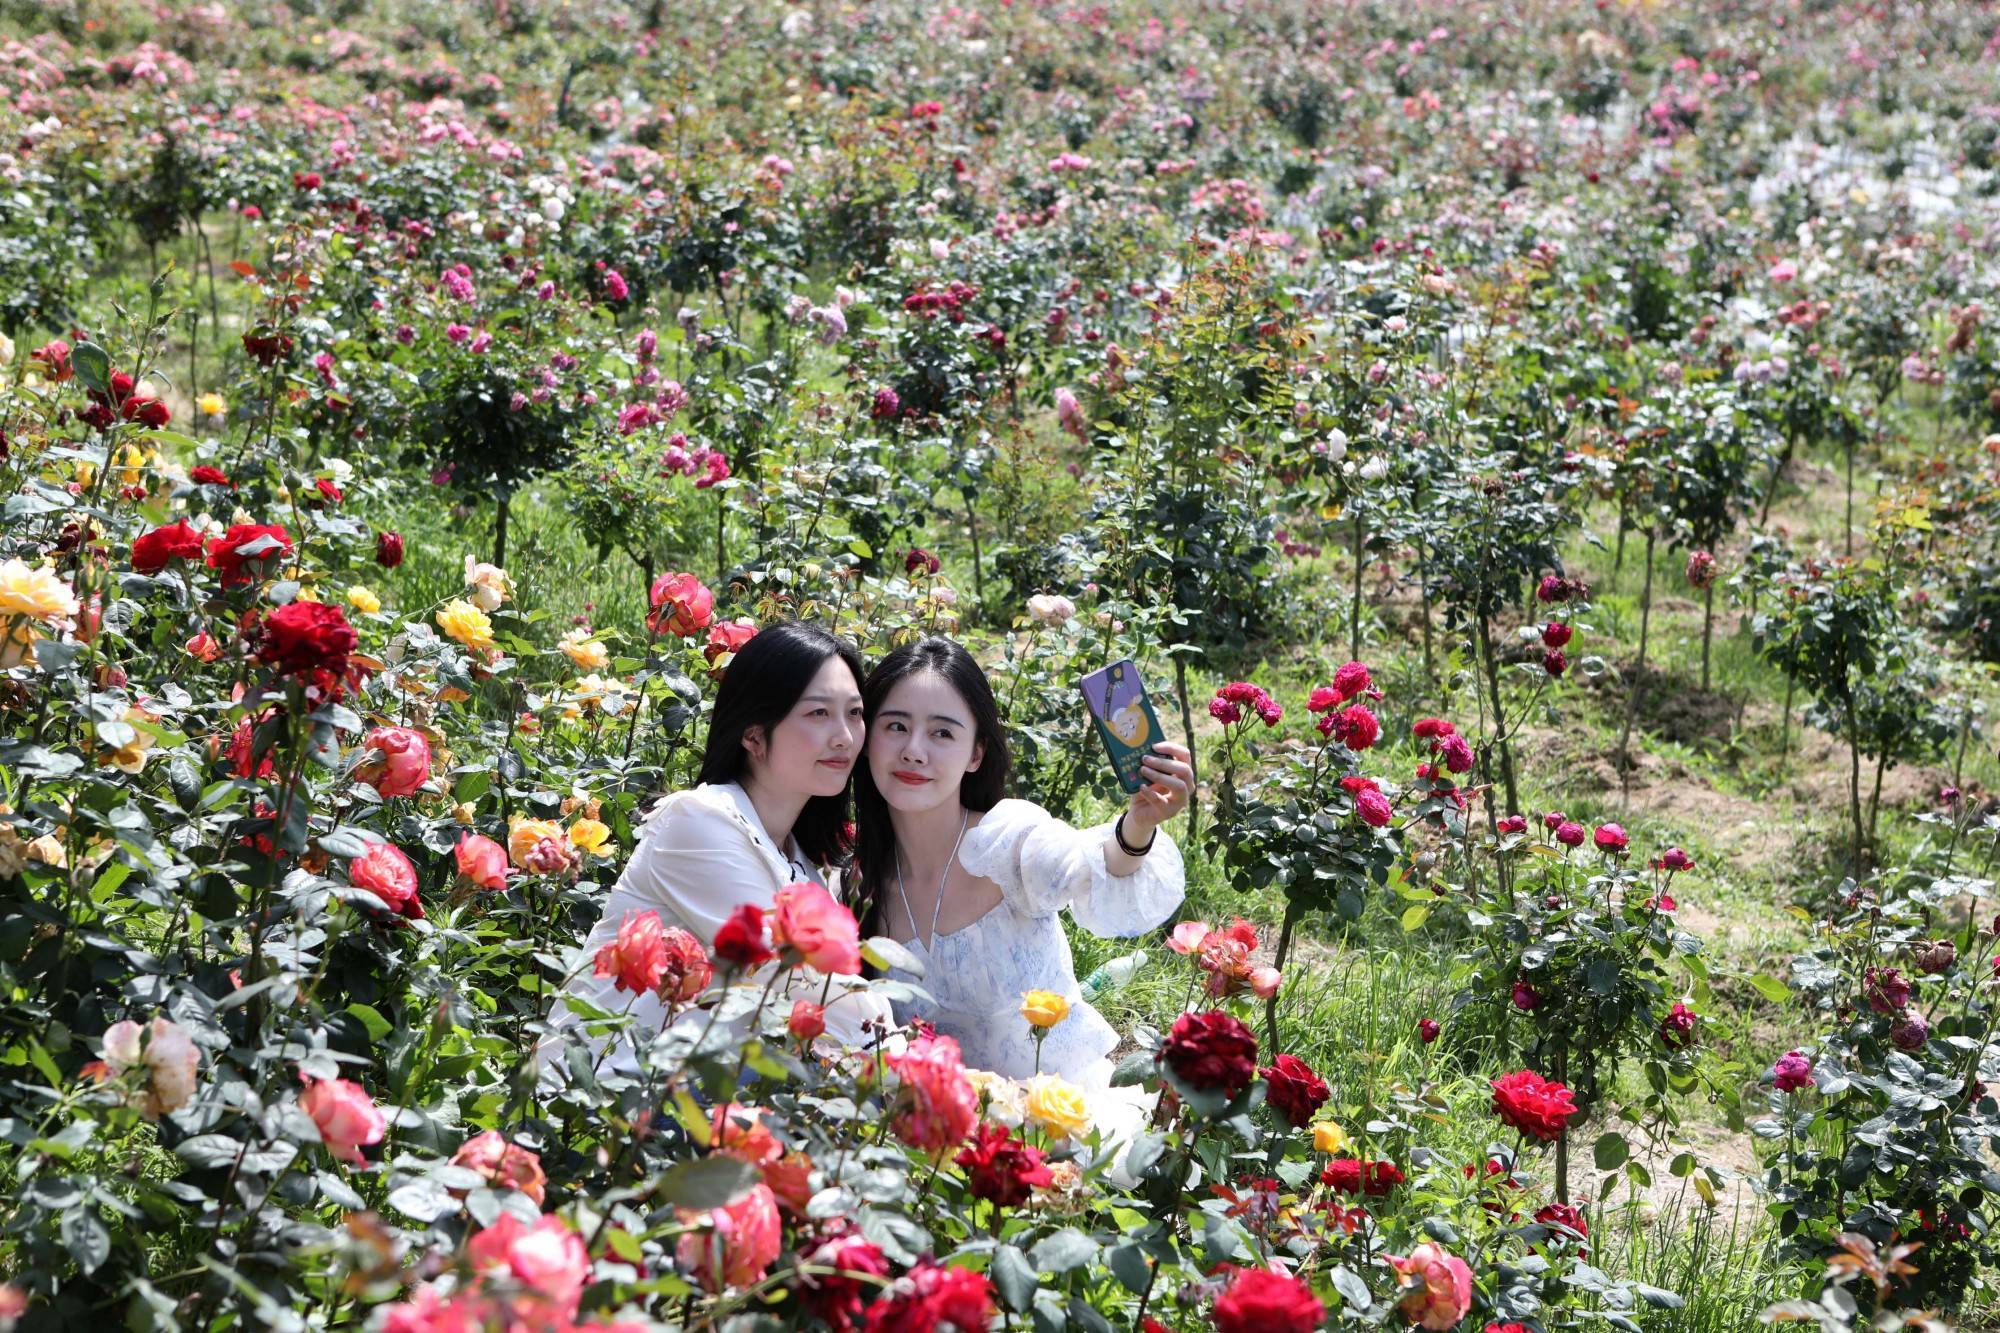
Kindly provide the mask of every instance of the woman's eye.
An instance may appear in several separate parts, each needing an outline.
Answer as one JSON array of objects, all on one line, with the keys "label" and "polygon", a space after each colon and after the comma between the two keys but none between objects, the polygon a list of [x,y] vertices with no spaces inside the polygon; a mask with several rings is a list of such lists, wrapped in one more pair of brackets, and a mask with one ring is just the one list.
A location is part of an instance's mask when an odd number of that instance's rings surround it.
[{"label": "woman's eye", "polygon": [[953,733],[946,729],[940,729],[936,734],[937,738],[944,741],[949,741],[953,739]]}]

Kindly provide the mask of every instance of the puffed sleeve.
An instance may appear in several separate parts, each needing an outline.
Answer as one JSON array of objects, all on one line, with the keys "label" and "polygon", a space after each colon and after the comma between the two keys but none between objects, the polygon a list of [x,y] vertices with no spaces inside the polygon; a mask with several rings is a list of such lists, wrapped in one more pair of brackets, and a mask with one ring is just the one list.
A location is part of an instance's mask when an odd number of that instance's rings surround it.
[{"label": "puffed sleeve", "polygon": [[1067,906],[1078,925],[1101,937],[1131,937],[1159,926],[1178,908],[1185,893],[1185,868],[1176,843],[1162,830],[1134,873],[1115,877],[1106,866],[1104,849],[1113,837],[1114,821],[1080,831],[1027,801],[1009,800],[997,804],[968,837],[960,858],[968,871],[993,880],[1016,911],[1029,918],[1052,915]]}]

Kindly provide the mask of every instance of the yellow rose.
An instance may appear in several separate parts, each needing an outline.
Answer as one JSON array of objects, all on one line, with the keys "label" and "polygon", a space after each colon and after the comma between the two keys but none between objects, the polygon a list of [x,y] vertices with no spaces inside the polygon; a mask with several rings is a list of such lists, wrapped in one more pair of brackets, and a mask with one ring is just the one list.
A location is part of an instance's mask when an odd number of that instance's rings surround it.
[{"label": "yellow rose", "polygon": [[227,413],[227,401],[219,394],[212,392],[201,395],[196,402],[197,410],[207,417],[221,417]]},{"label": "yellow rose", "polygon": [[140,483],[142,476],[141,470],[147,459],[147,452],[142,446],[127,443],[115,451],[114,462],[120,469],[120,484],[127,486],[134,486]]},{"label": "yellow rose", "polygon": [[70,587],[59,578],[53,570],[45,567],[31,567],[16,558],[0,563],[0,616],[23,616],[45,622],[77,614],[80,606]]},{"label": "yellow rose", "polygon": [[559,825],[550,821],[521,818],[517,816],[510,824],[508,844],[510,857],[517,867],[524,867],[527,854],[544,838],[552,838],[560,841],[564,839],[564,831]]},{"label": "yellow rose", "polygon": [[1318,1122],[1313,1127],[1313,1138],[1315,1151],[1327,1154],[1336,1154],[1351,1145],[1351,1139],[1338,1123],[1330,1122]]},{"label": "yellow rose", "polygon": [[452,814],[454,819],[458,824],[468,826],[474,822],[476,813],[473,805],[468,803],[456,803],[453,808]]},{"label": "yellow rose", "polygon": [[1033,990],[1024,993],[1019,1012],[1036,1029],[1048,1029],[1061,1022],[1069,1014],[1070,1004],[1066,997],[1056,992],[1045,990]]},{"label": "yellow rose", "polygon": [[469,649],[484,654],[494,651],[495,647],[491,622],[487,615],[463,599],[456,599],[445,606],[436,615],[437,624],[444,633]]},{"label": "yellow rose", "polygon": [[578,628],[570,631],[563,636],[557,647],[580,669],[592,672],[603,671],[608,665],[608,653],[604,645],[592,638],[588,630]]},{"label": "yellow rose", "polygon": [[375,614],[381,610],[382,604],[378,596],[365,586],[355,585],[348,589],[346,599],[349,605],[361,614]]},{"label": "yellow rose", "polygon": [[1027,1086],[1026,1111],[1030,1120],[1068,1138],[1080,1138],[1090,1130],[1091,1120],[1082,1090],[1056,1075],[1036,1075]]},{"label": "yellow rose", "polygon": [[6,623],[0,626],[0,671],[25,664],[39,665],[34,644],[42,638],[35,630],[30,622],[24,620],[10,621],[0,617]]},{"label": "yellow rose", "polygon": [[101,760],[128,774],[135,775],[143,770],[147,753],[156,743],[155,737],[137,724],[154,724],[159,718],[138,706],[127,706],[122,719],[134,727],[134,737],[130,742],[116,748]]},{"label": "yellow rose", "polygon": [[572,845],[595,856],[605,856],[612,832],[607,825],[595,819],[583,818],[574,822],[569,829],[568,837]]}]

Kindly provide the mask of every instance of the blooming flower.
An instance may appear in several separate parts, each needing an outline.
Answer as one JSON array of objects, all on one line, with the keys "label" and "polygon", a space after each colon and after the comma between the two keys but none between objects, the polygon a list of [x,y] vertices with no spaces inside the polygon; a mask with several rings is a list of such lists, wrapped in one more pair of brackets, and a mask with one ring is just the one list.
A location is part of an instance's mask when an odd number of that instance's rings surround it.
[{"label": "blooming flower", "polygon": [[164,1017],[156,1017],[144,1028],[130,1019],[114,1023],[103,1035],[101,1050],[106,1071],[114,1076],[143,1067],[148,1078],[137,1108],[149,1121],[178,1110],[193,1097],[201,1056],[186,1030]]},{"label": "blooming flower", "polygon": [[794,883],[776,891],[771,919],[771,938],[775,947],[798,954],[808,967],[826,974],[859,975],[861,968],[858,925],[850,909],[836,901],[824,887],[810,883]]},{"label": "blooming flower", "polygon": [[1083,1090],[1054,1074],[1038,1074],[1031,1079],[1026,1088],[1025,1110],[1028,1119],[1063,1137],[1078,1139],[1089,1132],[1091,1118]]},{"label": "blooming flower", "polygon": [[350,883],[373,894],[393,911],[411,919],[423,919],[424,913],[418,894],[418,881],[415,868],[404,853],[390,842],[375,842],[349,862],[348,873]]},{"label": "blooming flower", "polygon": [[1067,1017],[1071,1006],[1068,999],[1060,993],[1046,990],[1032,990],[1024,993],[1020,1013],[1035,1029],[1045,1029],[1053,1027]]},{"label": "blooming flower", "polygon": [[47,623],[61,618],[75,616],[81,607],[71,588],[50,568],[28,566],[18,559],[10,559],[0,564],[0,618],[22,617]]},{"label": "blooming flower", "polygon": [[1399,1309],[1417,1326],[1433,1330],[1449,1330],[1457,1327],[1471,1307],[1472,1272],[1464,1260],[1450,1254],[1436,1243],[1427,1241],[1416,1246],[1407,1257],[1386,1256],[1399,1275],[1406,1293],[1399,1303]]},{"label": "blooming flower", "polygon": [[300,1099],[300,1106],[315,1124],[326,1147],[334,1157],[359,1166],[367,1163],[359,1148],[380,1142],[386,1130],[386,1119],[360,1084],[344,1079],[316,1080],[302,1073],[300,1077],[306,1088]]},{"label": "blooming flower", "polygon": [[1427,1017],[1419,1020],[1418,1027],[1421,1042],[1426,1045],[1433,1043],[1441,1033],[1441,1026],[1436,1020]]},{"label": "blooming flower", "polygon": [[493,1187],[519,1190],[539,1206],[545,1201],[546,1179],[538,1154],[528,1148],[509,1142],[498,1130],[487,1130],[468,1139],[453,1156],[452,1164],[473,1170],[484,1176]]},{"label": "blooming flower", "polygon": [[1573,1117],[1578,1114],[1571,1091],[1562,1084],[1544,1079],[1533,1071],[1521,1070],[1491,1081],[1493,1110],[1504,1123],[1537,1140],[1548,1142],[1560,1137]]},{"label": "blooming flower", "polygon": [[1272,1064],[1260,1071],[1266,1082],[1266,1101],[1295,1128],[1302,1128],[1311,1122],[1313,1115],[1330,1099],[1330,1090],[1322,1078],[1305,1062],[1289,1054],[1280,1054]]},{"label": "blooming flower", "polygon": [[953,1160],[967,1172],[968,1192],[974,1197],[988,1200],[1002,1207],[1017,1207],[1027,1202],[1033,1188],[1049,1186],[1054,1178],[1040,1151],[1015,1138],[1005,1126],[984,1123],[976,1131],[972,1139]]},{"label": "blooming flower", "polygon": [[1255,1073],[1257,1045],[1255,1035],[1240,1020],[1220,1010],[1208,1010],[1180,1015],[1161,1049],[1162,1059],[1186,1085],[1201,1091],[1216,1090],[1232,1097],[1246,1087]]},{"label": "blooming flower", "polygon": [[901,1141],[933,1155],[960,1144],[971,1132],[977,1120],[977,1094],[966,1076],[957,1040],[934,1034],[915,1038],[902,1055],[889,1057],[888,1063],[900,1079],[899,1107],[890,1124]]},{"label": "blooming flower", "polygon": [[354,779],[370,784],[382,797],[406,797],[416,794],[431,775],[431,756],[427,740],[422,733],[411,728],[391,726],[374,728],[364,740],[365,759],[353,770]]},{"label": "blooming flower", "polygon": [[596,639],[588,629],[576,628],[564,633],[557,647],[574,665],[583,670],[594,672],[605,670],[609,663],[608,652],[604,644]]},{"label": "blooming flower", "polygon": [[514,585],[506,571],[469,555],[464,558],[464,579],[470,602],[480,610],[489,613],[498,610],[514,592]]},{"label": "blooming flower", "polygon": [[1621,853],[1627,848],[1628,838],[1623,827],[1615,822],[1598,825],[1593,834],[1593,841],[1599,850],[1613,854]]},{"label": "blooming flower", "polygon": [[462,835],[455,849],[455,857],[458,873],[476,887],[489,890],[500,890],[506,887],[509,870],[506,850],[493,840],[482,835],[469,833]]},{"label": "blooming flower", "polygon": [[491,655],[497,648],[490,619],[480,610],[469,602],[462,599],[454,599],[436,613],[437,624],[444,633],[470,650],[481,655]]},{"label": "blooming flower", "polygon": [[1367,1161],[1350,1158],[1335,1158],[1322,1170],[1320,1182],[1339,1193],[1385,1196],[1397,1185],[1403,1183],[1405,1176],[1395,1164],[1385,1161]]},{"label": "blooming flower", "polygon": [[713,620],[714,595],[694,575],[686,573],[664,573],[656,579],[650,590],[647,623],[652,633],[687,638],[707,628]]},{"label": "blooming flower", "polygon": [[362,615],[372,615],[381,611],[382,604],[378,596],[370,589],[361,585],[350,586],[345,594],[348,605]]},{"label": "blooming flower", "polygon": [[609,854],[611,829],[601,821],[585,817],[574,821],[568,831],[568,841],[573,847],[595,856],[605,856]]},{"label": "blooming flower", "polygon": [[657,912],[649,910],[643,913],[627,912],[616,937],[601,947],[595,956],[594,973],[597,977],[616,977],[615,990],[641,994],[655,990],[660,984],[666,968],[666,949],[663,924]]},{"label": "blooming flower", "polygon": [[983,1274],[923,1259],[883,1290],[880,1298],[867,1310],[867,1333],[940,1333],[946,1325],[955,1330],[985,1330],[994,1316],[990,1280]]},{"label": "blooming flower", "polygon": [[1319,1327],[1326,1314],[1325,1307],[1305,1282],[1295,1276],[1263,1268],[1239,1268],[1216,1301],[1212,1320],[1219,1333],[1309,1333]]},{"label": "blooming flower", "polygon": [[1789,1094],[1814,1085],[1812,1060],[1799,1051],[1793,1050],[1778,1058],[1773,1067],[1774,1085],[1779,1092]]},{"label": "blooming flower", "polygon": [[1674,1049],[1683,1049],[1692,1044],[1699,1017],[1683,1003],[1675,1003],[1659,1025],[1658,1034],[1663,1044]]},{"label": "blooming flower", "polygon": [[719,1292],[728,1287],[748,1287],[760,1281],[782,1250],[782,1225],[775,1196],[767,1185],[758,1183],[733,1204],[701,1212],[683,1211],[683,1220],[705,1220],[707,1229],[686,1232],[679,1240],[675,1257],[708,1292]]},{"label": "blooming flower", "polygon": [[131,563],[135,572],[148,575],[156,575],[174,560],[197,560],[203,556],[204,543],[202,533],[185,520],[151,530],[134,540],[131,550]]},{"label": "blooming flower", "polygon": [[763,909],[751,904],[740,904],[718,930],[714,939],[714,957],[726,965],[748,970],[759,966],[775,957],[766,940]]}]

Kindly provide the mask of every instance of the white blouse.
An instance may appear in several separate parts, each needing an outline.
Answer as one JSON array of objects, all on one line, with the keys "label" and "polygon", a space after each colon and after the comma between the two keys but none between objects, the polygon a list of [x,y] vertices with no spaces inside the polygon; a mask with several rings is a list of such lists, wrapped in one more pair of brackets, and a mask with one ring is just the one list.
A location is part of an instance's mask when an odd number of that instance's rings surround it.
[{"label": "white blouse", "polygon": [[905,945],[924,967],[922,978],[894,968],[888,977],[923,988],[936,1003],[911,1000],[894,1005],[899,1022],[922,1018],[959,1042],[965,1064],[1023,1080],[1035,1072],[1035,1044],[1019,1009],[1023,992],[1036,989],[1059,992],[1072,1004],[1068,1017],[1047,1031],[1039,1067],[1090,1090],[1107,1087],[1118,1035],[1080,993],[1072,953],[1057,914],[1067,906],[1076,923],[1099,937],[1132,937],[1159,926],[1177,909],[1185,893],[1185,872],[1179,848],[1163,832],[1132,875],[1112,876],[1104,861],[1104,848],[1114,835],[1112,822],[1079,831],[1031,802],[1010,799],[999,802],[962,840],[958,860],[968,873],[991,880],[1002,890],[1002,901],[983,916],[956,931],[938,933],[927,947],[920,937]]},{"label": "white blouse", "polygon": [[[825,883],[792,841],[782,853],[766,832],[746,791],[740,785],[722,782],[673,793],[662,800],[645,822],[638,847],[605,901],[599,921],[581,947],[580,968],[564,989],[607,1012],[629,1013],[642,1044],[667,1021],[667,1010],[655,993],[634,997],[616,990],[616,979],[593,974],[597,950],[615,940],[627,914],[657,911],[664,925],[684,927],[711,951],[717,931],[739,906],[747,904],[770,910],[777,890],[793,882]],[[894,1018],[885,1000],[861,988],[861,979],[835,977],[826,1007],[827,1037],[847,1046],[868,1045],[864,1022],[892,1023]],[[774,989],[765,1014],[788,1014],[795,997],[820,1001],[827,978],[800,970]],[[551,1023],[557,1030],[541,1042],[543,1064],[560,1061],[561,1029],[580,1021],[559,998]],[[631,1038],[622,1034],[605,1067],[631,1073],[638,1071]],[[738,983],[761,991],[777,962],[772,962]]]}]

